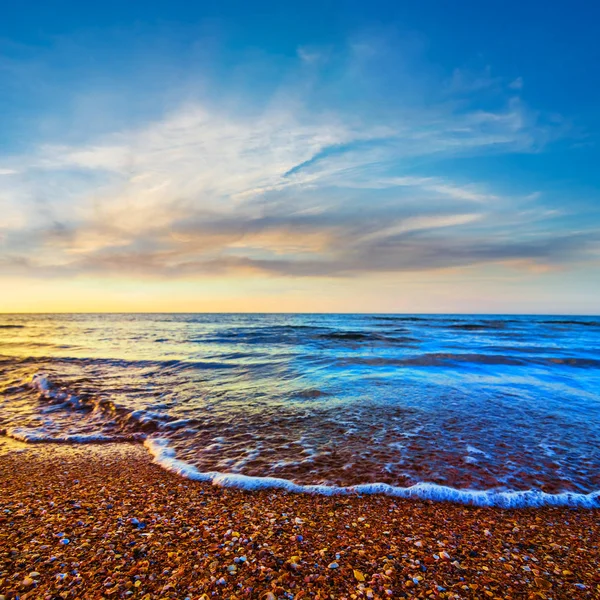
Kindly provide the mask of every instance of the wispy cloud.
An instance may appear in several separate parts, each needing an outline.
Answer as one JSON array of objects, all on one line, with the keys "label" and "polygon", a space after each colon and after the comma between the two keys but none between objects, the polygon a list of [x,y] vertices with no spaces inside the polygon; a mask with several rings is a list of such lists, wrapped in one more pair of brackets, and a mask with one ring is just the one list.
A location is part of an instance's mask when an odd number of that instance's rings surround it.
[{"label": "wispy cloud", "polygon": [[[266,274],[278,276],[345,276],[361,273],[453,268],[493,262],[550,265],[585,259],[598,245],[598,236],[590,229],[556,232],[551,214],[530,205],[539,197],[506,195],[476,177],[453,177],[435,172],[436,162],[446,158],[539,151],[554,133],[517,99],[500,94],[496,109],[465,106],[462,97],[505,85],[486,71],[479,77],[456,71],[449,81],[439,81],[440,96],[420,105],[402,102],[402,94],[387,99],[397,106],[382,113],[360,107],[360,93],[353,106],[312,102],[321,85],[317,70],[328,55],[315,49],[299,49],[299,61],[310,66],[303,83],[283,84],[261,110],[244,111],[232,104],[187,100],[146,125],[90,137],[84,144],[42,143],[26,155],[7,156],[0,161],[0,271],[29,274],[136,274],[153,277],[201,277],[207,274]],[[378,48],[353,44],[354,63],[346,64],[340,80],[358,82]],[[509,215],[518,210],[531,209],[530,218],[516,223]]]}]

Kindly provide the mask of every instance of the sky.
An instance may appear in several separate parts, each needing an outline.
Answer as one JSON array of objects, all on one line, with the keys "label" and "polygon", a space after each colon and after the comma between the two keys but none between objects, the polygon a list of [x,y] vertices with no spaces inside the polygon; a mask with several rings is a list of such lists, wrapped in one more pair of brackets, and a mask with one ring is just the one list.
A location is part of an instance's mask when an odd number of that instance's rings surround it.
[{"label": "sky", "polygon": [[22,0],[3,4],[0,36],[0,312],[230,312],[383,312],[600,314],[600,43],[600,5],[587,1],[528,2],[422,1],[216,2],[162,1],[98,2]]}]

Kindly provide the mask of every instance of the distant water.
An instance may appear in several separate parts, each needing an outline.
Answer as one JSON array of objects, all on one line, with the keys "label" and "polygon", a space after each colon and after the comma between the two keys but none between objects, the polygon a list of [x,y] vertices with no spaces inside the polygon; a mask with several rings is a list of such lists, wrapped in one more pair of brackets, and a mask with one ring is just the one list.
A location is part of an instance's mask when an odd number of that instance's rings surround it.
[{"label": "distant water", "polygon": [[600,507],[600,318],[507,316],[166,314],[152,315],[0,315],[0,432],[25,441],[59,441],[71,443],[117,440],[142,440],[162,465],[189,477],[250,488],[272,486],[302,491],[343,492],[349,485],[360,491],[503,505],[565,504]]}]

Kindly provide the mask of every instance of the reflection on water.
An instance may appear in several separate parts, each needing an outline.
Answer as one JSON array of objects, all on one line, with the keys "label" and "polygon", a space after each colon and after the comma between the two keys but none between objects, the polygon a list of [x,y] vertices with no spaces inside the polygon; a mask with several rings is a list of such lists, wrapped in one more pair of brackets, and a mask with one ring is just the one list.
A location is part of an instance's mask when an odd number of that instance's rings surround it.
[{"label": "reflection on water", "polygon": [[94,440],[166,438],[178,457],[204,471],[280,477],[304,484],[351,485],[378,481],[401,487],[425,481],[459,488],[591,492],[600,488],[600,318],[549,317],[340,315],[4,315],[0,317],[0,428],[13,437],[31,441],[52,440],[76,443]]}]

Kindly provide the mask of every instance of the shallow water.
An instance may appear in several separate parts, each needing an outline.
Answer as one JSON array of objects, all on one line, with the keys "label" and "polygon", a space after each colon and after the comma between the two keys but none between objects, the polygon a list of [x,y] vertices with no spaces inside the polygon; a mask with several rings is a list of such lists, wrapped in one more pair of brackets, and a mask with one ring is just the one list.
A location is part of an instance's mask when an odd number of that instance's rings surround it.
[{"label": "shallow water", "polygon": [[411,488],[426,497],[456,497],[455,489],[488,492],[486,504],[513,492],[534,490],[536,503],[599,503],[600,497],[600,401],[600,318],[561,317],[378,315],[163,315],[0,315],[0,429],[10,436],[29,441],[62,441],[74,443],[120,439],[143,440],[161,463],[191,476],[236,485],[322,486],[320,492],[360,484],[387,484],[360,489],[396,493]]}]

